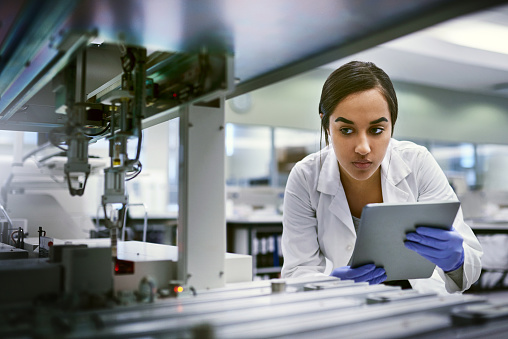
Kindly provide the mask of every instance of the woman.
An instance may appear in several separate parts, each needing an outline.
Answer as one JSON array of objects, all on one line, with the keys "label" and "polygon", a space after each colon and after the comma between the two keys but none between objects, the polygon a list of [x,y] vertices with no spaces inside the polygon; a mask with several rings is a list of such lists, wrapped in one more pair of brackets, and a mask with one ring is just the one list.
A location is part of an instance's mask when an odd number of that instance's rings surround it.
[{"label": "woman", "polygon": [[[392,136],[398,112],[398,105],[396,95],[388,75],[372,63],[353,61],[339,68],[330,75],[323,86],[319,110],[327,148],[306,157],[293,168],[287,182],[284,204],[282,246],[284,261],[282,278],[319,275],[324,274],[327,258],[332,264],[332,276],[377,284],[386,280],[385,270],[369,264],[355,269],[348,266],[353,250],[363,207],[368,203],[458,200],[444,174],[429,152],[423,147],[410,142],[396,141]],[[417,227],[416,231],[407,235],[406,247],[418,253],[436,264],[436,268],[430,278],[409,280],[411,287],[422,292],[452,293],[466,290],[480,277],[482,248],[468,225],[464,223],[461,209],[450,231],[425,227]]]}]

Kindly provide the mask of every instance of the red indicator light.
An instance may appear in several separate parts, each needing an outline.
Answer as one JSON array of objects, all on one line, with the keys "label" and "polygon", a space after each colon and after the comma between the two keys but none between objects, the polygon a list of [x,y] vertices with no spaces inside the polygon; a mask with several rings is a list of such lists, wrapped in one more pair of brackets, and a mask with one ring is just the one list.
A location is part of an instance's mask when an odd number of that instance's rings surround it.
[{"label": "red indicator light", "polygon": [[176,293],[180,293],[183,292],[183,287],[181,286],[175,286],[174,288],[174,292]]},{"label": "red indicator light", "polygon": [[134,274],[134,262],[125,260],[115,259],[115,261],[114,270],[116,275],[130,274]]}]

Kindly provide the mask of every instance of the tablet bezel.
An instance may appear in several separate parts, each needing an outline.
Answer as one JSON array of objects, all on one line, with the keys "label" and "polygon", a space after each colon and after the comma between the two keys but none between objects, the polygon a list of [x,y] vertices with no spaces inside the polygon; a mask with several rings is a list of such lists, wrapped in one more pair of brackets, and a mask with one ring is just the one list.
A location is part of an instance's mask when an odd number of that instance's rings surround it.
[{"label": "tablet bezel", "polygon": [[405,247],[406,234],[415,230],[417,225],[422,225],[447,229],[451,228],[458,212],[460,205],[459,201],[435,201],[431,202],[403,203],[380,203],[368,204],[363,208],[354,251],[352,256],[351,267],[356,267],[371,263],[384,268],[387,275],[387,281],[398,280],[427,278],[432,275],[435,265],[415,252]]}]

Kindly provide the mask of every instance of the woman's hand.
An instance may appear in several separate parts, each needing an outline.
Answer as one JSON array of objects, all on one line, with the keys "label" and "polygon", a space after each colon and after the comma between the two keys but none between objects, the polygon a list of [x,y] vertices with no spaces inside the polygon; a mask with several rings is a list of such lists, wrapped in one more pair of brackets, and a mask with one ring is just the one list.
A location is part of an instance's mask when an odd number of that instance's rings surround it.
[{"label": "woman's hand", "polygon": [[462,267],[464,260],[463,237],[454,228],[447,230],[431,227],[420,226],[416,228],[416,232],[407,233],[405,243],[405,247],[414,251],[435,264],[446,272],[450,272]]},{"label": "woman's hand", "polygon": [[378,284],[386,280],[387,276],[385,270],[382,268],[378,268],[373,264],[368,264],[356,268],[352,268],[348,266],[341,267],[334,269],[330,275],[341,279],[342,280],[353,280],[356,282],[367,282],[372,285],[374,284]]}]

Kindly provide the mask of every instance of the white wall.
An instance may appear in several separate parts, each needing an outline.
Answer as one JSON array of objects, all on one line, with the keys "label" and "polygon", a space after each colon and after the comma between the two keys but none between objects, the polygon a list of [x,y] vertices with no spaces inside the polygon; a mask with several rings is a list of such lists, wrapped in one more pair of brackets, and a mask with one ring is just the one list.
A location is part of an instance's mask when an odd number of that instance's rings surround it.
[{"label": "white wall", "polygon": [[251,97],[252,106],[250,110],[244,113],[237,113],[232,109],[230,101],[226,106],[226,122],[242,124],[265,125],[269,126],[310,129],[319,130],[319,125],[318,105],[322,86],[327,74],[321,70],[316,70],[282,82],[259,89],[250,93]]},{"label": "white wall", "polygon": [[[399,99],[399,117],[395,128],[394,137],[399,139],[410,138],[445,141],[508,144],[508,99],[454,91],[393,81]],[[231,102],[226,107],[226,121],[241,124],[266,125],[306,129],[319,131],[320,125],[318,113],[318,106],[322,85],[331,71],[327,69],[318,69],[285,81],[251,92],[252,108],[245,113],[236,113],[231,107]]]},{"label": "white wall", "polygon": [[403,83],[395,83],[399,99],[399,119],[394,132],[402,138],[407,137],[430,139],[443,141],[508,144],[508,134],[505,130],[508,126],[508,99],[505,98],[453,91]]}]

